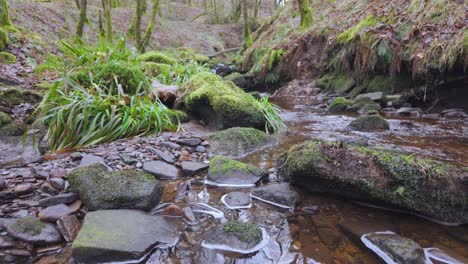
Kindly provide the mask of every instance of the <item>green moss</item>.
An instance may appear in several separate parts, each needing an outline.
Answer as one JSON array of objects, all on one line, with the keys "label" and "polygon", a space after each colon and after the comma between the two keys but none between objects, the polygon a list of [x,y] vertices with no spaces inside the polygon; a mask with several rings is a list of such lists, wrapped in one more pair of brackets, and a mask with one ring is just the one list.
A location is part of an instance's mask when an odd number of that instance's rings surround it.
[{"label": "green moss", "polygon": [[386,120],[382,117],[378,115],[365,115],[356,119],[350,123],[350,127],[358,131],[375,131],[386,130],[390,129],[388,121]]},{"label": "green moss", "polygon": [[334,78],[334,75],[330,74],[326,74],[316,81],[317,88],[318,87],[322,89],[328,89],[330,86]]},{"label": "green moss", "polygon": [[73,77],[77,82],[86,87],[91,87],[93,82],[108,89],[113,93],[117,93],[117,87],[116,78],[118,83],[122,88],[124,93],[133,95],[137,92],[139,88],[144,89],[148,88],[147,80],[144,74],[137,65],[135,65],[121,61],[114,61],[103,64],[100,64],[90,68],[82,70],[74,75]]},{"label": "green moss", "polygon": [[8,43],[9,41],[8,35],[6,31],[2,28],[0,26],[0,51],[3,51]]},{"label": "green moss", "polygon": [[27,102],[33,104],[40,102],[42,98],[41,95],[35,92],[15,87],[9,87],[5,89],[0,89],[0,101],[6,105],[11,107],[12,106]]},{"label": "green moss", "polygon": [[146,76],[153,77],[161,77],[166,79],[170,79],[172,75],[172,68],[170,65],[166,64],[151,62],[145,62],[141,63],[140,68],[144,73]]},{"label": "green moss", "polygon": [[328,157],[322,153],[321,148],[323,146],[323,142],[317,141],[308,141],[307,143],[295,145],[290,148],[287,153],[280,158],[279,164],[281,164],[283,159],[288,159],[285,167],[281,168],[282,175],[292,175],[291,173],[298,177],[308,177],[308,175],[319,175],[322,173],[318,165],[324,160],[328,160]]},{"label": "green moss", "polygon": [[16,63],[17,59],[16,59],[15,55],[12,54],[7,52],[0,52],[0,63],[7,64],[12,64]]},{"label": "green moss", "polygon": [[31,216],[27,216],[16,220],[16,221],[9,226],[9,228],[15,230],[19,232],[28,234],[33,236],[38,235],[41,233],[42,229],[46,227],[45,223],[41,222],[40,220],[36,218]]},{"label": "green moss", "polygon": [[9,115],[5,113],[0,111],[0,128],[4,126],[12,123],[12,121]]},{"label": "green moss", "polygon": [[236,172],[242,172],[258,174],[258,175],[263,174],[262,170],[254,166],[234,160],[218,155],[214,157],[210,160],[209,174],[213,174],[222,173],[224,174]]},{"label": "green moss", "polygon": [[274,65],[281,60],[282,56],[285,54],[285,50],[281,49],[277,49],[279,50],[271,50],[270,53],[268,61],[268,70],[272,70]]},{"label": "green moss", "polygon": [[241,222],[236,220],[237,221],[232,221],[228,222],[223,225],[223,231],[227,233],[231,234],[235,236],[240,240],[244,242],[251,243],[258,243],[262,238],[262,232],[260,228],[255,225]]},{"label": "green moss", "polygon": [[351,41],[360,34],[367,28],[374,26],[379,21],[372,15],[368,15],[368,16],[353,27],[349,28],[343,32],[338,36],[338,41],[342,43],[345,43]]},{"label": "green moss", "polygon": [[386,95],[392,93],[392,81],[390,77],[382,75],[377,75],[368,83],[367,88],[367,92],[382,92]]},{"label": "green moss", "polygon": [[336,97],[328,107],[328,111],[332,112],[333,113],[344,112],[349,105],[351,103],[346,98],[342,97]]},{"label": "green moss", "polygon": [[177,60],[166,55],[160,52],[155,51],[151,51],[141,55],[138,58],[138,60],[142,61],[159,63],[164,64],[170,65],[174,65],[178,64]]},{"label": "green moss", "polygon": [[1,126],[0,124],[0,136],[20,136],[24,134],[26,130],[26,127],[22,125],[18,125],[14,123],[11,123],[4,126]]},{"label": "green moss", "polygon": [[227,144],[232,141],[238,142],[240,144],[247,146],[254,146],[258,144],[269,140],[269,135],[259,130],[253,128],[239,127],[235,127],[222,131],[218,132],[214,134],[209,137],[211,141],[215,141],[221,144]]}]

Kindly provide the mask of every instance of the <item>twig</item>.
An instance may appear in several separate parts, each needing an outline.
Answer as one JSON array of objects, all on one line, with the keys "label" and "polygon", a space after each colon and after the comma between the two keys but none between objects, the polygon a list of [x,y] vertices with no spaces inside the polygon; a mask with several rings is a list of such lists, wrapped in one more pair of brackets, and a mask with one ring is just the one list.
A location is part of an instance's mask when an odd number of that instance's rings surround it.
[{"label": "twig", "polygon": [[207,56],[210,58],[213,58],[223,54],[226,53],[230,52],[235,51],[241,50],[242,47],[234,47],[236,48],[231,48],[223,50],[213,54]]}]

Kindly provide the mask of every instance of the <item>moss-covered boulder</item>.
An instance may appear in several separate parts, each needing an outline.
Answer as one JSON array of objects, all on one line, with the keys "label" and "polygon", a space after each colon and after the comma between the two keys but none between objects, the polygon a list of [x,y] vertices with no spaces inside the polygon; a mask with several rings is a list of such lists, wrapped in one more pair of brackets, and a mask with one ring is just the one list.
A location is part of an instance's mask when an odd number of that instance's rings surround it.
[{"label": "moss-covered boulder", "polygon": [[207,237],[202,243],[202,246],[209,248],[224,250],[247,254],[260,250],[263,243],[262,242],[267,239],[264,238],[262,229],[255,225],[238,221],[230,221],[217,227],[214,232]]},{"label": "moss-covered boulder", "polygon": [[177,60],[168,56],[167,55],[160,52],[155,51],[151,51],[138,56],[138,58],[137,59],[141,61],[159,63],[169,65],[175,65],[178,63]]},{"label": "moss-covered boulder", "polygon": [[373,103],[371,104],[367,104],[357,110],[357,113],[361,115],[364,115],[371,111],[375,111],[379,112],[381,110],[381,106],[379,104]]},{"label": "moss-covered boulder", "polygon": [[337,113],[344,112],[350,104],[350,101],[347,99],[343,97],[337,97],[332,101],[328,107],[328,111],[332,113]]},{"label": "moss-covered boulder", "polygon": [[208,137],[209,142],[211,143],[210,150],[213,153],[232,158],[238,158],[272,145],[278,142],[277,138],[259,130],[252,128],[233,127],[213,134]]},{"label": "moss-covered boulder", "polygon": [[53,224],[42,222],[38,218],[30,216],[25,217],[16,219],[11,223],[7,227],[7,231],[10,236],[22,241],[38,245],[43,245],[52,244],[60,242],[62,238],[59,232]]},{"label": "moss-covered boulder", "polygon": [[181,88],[182,96],[182,101],[188,111],[194,114],[198,117],[214,123],[217,128],[243,127],[251,127],[263,129],[266,121],[261,110],[254,97],[246,93],[231,82],[225,82],[217,75],[207,72],[203,72],[196,75],[185,85]]},{"label": "moss-covered boulder", "polygon": [[26,126],[24,125],[19,125],[12,122],[12,123],[7,124],[2,126],[1,124],[0,127],[0,137],[19,136],[25,135],[24,134],[26,130]]},{"label": "moss-covered boulder", "polygon": [[0,128],[1,128],[12,123],[12,121],[9,115],[5,113],[0,111]]},{"label": "moss-covered boulder", "polygon": [[222,78],[226,81],[228,81],[232,82],[239,87],[244,88],[244,89],[248,87],[246,86],[249,86],[248,82],[244,75],[238,72],[234,72]]},{"label": "moss-covered boulder", "polygon": [[385,94],[391,94],[392,92],[392,85],[391,78],[387,76],[382,75],[378,75],[371,79],[370,81],[367,85],[367,92],[382,92]]},{"label": "moss-covered boulder", "polygon": [[0,63],[5,64],[13,64],[17,62],[16,56],[8,52],[0,52]]},{"label": "moss-covered boulder", "polygon": [[218,186],[243,187],[249,187],[253,186],[267,174],[261,169],[251,165],[234,160],[221,156],[215,156],[210,162],[210,166],[208,171],[207,184]]},{"label": "moss-covered boulder", "polygon": [[123,61],[113,61],[103,64],[99,64],[77,72],[73,77],[80,85],[87,87],[91,87],[92,83],[96,83],[101,87],[105,87],[113,93],[117,93],[119,84],[121,86],[124,93],[134,95],[140,87],[140,91],[149,87],[146,77],[138,65],[134,65]]},{"label": "moss-covered boulder", "polygon": [[372,111],[368,114],[361,116],[352,121],[349,125],[353,130],[368,132],[381,131],[390,129],[390,127],[388,121],[384,118]]},{"label": "moss-covered boulder", "polygon": [[364,114],[368,111],[373,110],[381,111],[381,106],[373,101],[371,98],[364,96],[365,97],[360,97],[356,98],[350,102],[349,106],[346,109],[347,112],[356,112],[360,114]]},{"label": "moss-covered boulder", "polygon": [[327,74],[322,77],[323,78],[318,79],[316,83],[319,88],[326,89],[329,91],[335,92],[339,94],[343,94],[349,92],[355,85],[355,80],[351,77],[344,75],[340,75],[336,76],[328,74]]},{"label": "moss-covered boulder", "polygon": [[172,69],[171,65],[163,64],[164,63],[146,62],[142,62],[140,65],[140,69],[143,71],[146,76],[153,77],[164,76],[165,79],[169,79],[171,76]]},{"label": "moss-covered boulder", "polygon": [[162,193],[162,185],[151,175],[141,171],[119,171],[109,172],[105,166],[101,164],[94,164],[89,166],[75,169],[68,174],[68,179],[72,188],[78,193],[85,206],[87,206],[91,211],[98,210],[123,208],[130,209],[139,209],[148,210],[152,208],[155,204],[159,203]]},{"label": "moss-covered boulder", "polygon": [[42,100],[42,96],[39,94],[33,91],[27,90],[17,87],[3,87],[5,88],[0,88],[0,104],[6,105],[6,106],[10,107],[24,103],[36,104]]},{"label": "moss-covered boulder", "polygon": [[292,147],[289,151],[281,156],[278,163],[279,174],[295,185],[313,192],[323,192],[343,196],[349,199],[390,206],[405,210],[442,221],[468,223],[468,190],[466,180],[468,173],[466,168],[446,164],[441,162],[381,151],[373,150],[361,147],[355,147],[338,142],[309,141]]}]

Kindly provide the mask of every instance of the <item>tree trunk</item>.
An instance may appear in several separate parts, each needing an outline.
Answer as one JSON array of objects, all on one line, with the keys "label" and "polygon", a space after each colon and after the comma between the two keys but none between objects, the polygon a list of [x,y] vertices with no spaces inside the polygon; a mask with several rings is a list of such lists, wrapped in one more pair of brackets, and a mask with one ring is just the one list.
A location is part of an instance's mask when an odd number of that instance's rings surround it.
[{"label": "tree trunk", "polygon": [[153,6],[152,8],[150,21],[147,29],[143,38],[140,50],[140,52],[144,53],[145,51],[145,47],[148,45],[149,41],[150,38],[154,30],[155,24],[156,16],[158,12],[159,6],[159,0],[154,0],[153,2]]},{"label": "tree trunk", "polygon": [[247,6],[247,1],[245,0],[243,0],[243,26],[244,44],[244,49],[245,49],[249,48],[252,44],[252,39],[249,27],[248,15]]},{"label": "tree trunk", "polygon": [[141,40],[141,20],[143,12],[143,2],[146,0],[137,0],[136,11],[134,21],[135,21],[134,26],[134,30],[136,45],[137,49],[140,50],[141,48],[142,41]]},{"label": "tree trunk", "polygon": [[84,25],[86,21],[87,4],[87,0],[80,0],[79,4],[80,8],[79,18],[76,29],[76,33],[75,34],[77,38],[82,39],[84,29]]},{"label": "tree trunk", "polygon": [[0,0],[0,27],[6,27],[4,28],[9,29],[13,30],[14,28],[9,16],[7,0]]},{"label": "tree trunk", "polygon": [[298,1],[299,9],[301,16],[301,28],[304,29],[308,28],[312,23],[313,21],[311,8],[310,8],[308,0],[296,0]]},{"label": "tree trunk", "polygon": [[102,2],[104,9],[104,14],[106,21],[106,34],[108,44],[113,42],[112,23],[111,12],[112,5],[111,0],[102,0]]}]

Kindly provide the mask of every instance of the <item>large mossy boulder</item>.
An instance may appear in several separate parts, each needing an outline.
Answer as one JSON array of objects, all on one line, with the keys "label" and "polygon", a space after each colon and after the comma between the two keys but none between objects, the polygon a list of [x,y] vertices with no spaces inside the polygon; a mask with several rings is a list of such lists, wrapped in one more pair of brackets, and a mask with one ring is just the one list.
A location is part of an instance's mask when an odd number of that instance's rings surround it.
[{"label": "large mossy boulder", "polygon": [[244,163],[221,156],[216,156],[210,160],[210,166],[208,171],[207,182],[208,184],[217,186],[238,187],[252,187],[267,174],[261,169],[257,167]]},{"label": "large mossy boulder", "polygon": [[194,76],[186,85],[181,88],[182,96],[182,101],[188,111],[194,114],[198,117],[206,120],[210,122],[214,121],[215,126],[219,128],[242,127],[252,127],[260,129],[264,129],[266,120],[262,112],[255,99],[252,95],[248,94],[231,82],[225,82],[218,76],[212,73],[207,72],[203,72]]},{"label": "large mossy boulder", "polygon": [[157,245],[163,247],[172,246],[178,241],[179,237],[177,229],[177,222],[173,221],[162,216],[153,216],[137,210],[104,210],[102,211],[90,212],[86,214],[83,225],[78,236],[72,246],[72,255],[77,262],[90,264],[95,263],[108,263],[112,262],[127,263],[131,263],[141,258],[151,251]]},{"label": "large mossy boulder", "polygon": [[312,192],[318,192],[329,193],[374,204],[380,204],[406,210],[410,212],[433,218],[440,221],[468,223],[468,185],[467,180],[468,172],[466,168],[447,164],[441,162],[359,147],[355,147],[338,142],[309,141],[302,144],[293,146],[289,151],[281,156],[278,163],[279,174],[291,183]]},{"label": "large mossy boulder", "polygon": [[91,87],[93,82],[101,87],[106,87],[111,93],[117,94],[120,85],[124,93],[134,95],[138,90],[142,91],[147,88],[149,88],[149,84],[144,74],[138,65],[136,65],[123,61],[112,61],[103,64],[99,64],[82,70],[73,75],[73,79],[83,86],[86,87]]},{"label": "large mossy boulder", "polygon": [[216,154],[232,158],[238,158],[272,145],[277,143],[279,141],[276,137],[269,135],[262,131],[253,128],[239,127],[235,127],[211,134],[208,139],[211,144],[210,151]]},{"label": "large mossy boulder", "polygon": [[352,121],[349,125],[353,130],[368,132],[381,131],[390,129],[390,126],[387,120],[379,115],[378,112],[374,112],[377,110],[370,110],[367,114],[359,117]]},{"label": "large mossy boulder", "polygon": [[322,77],[323,78],[318,79],[316,83],[319,88],[325,89],[329,91],[335,92],[339,94],[344,94],[350,91],[356,85],[355,80],[351,77],[344,75],[340,75],[336,76],[328,74],[327,74]]},{"label": "large mossy boulder", "polygon": [[343,112],[347,109],[350,104],[349,100],[343,97],[337,97],[331,102],[327,109],[329,112],[334,113],[338,113]]},{"label": "large mossy boulder", "polygon": [[12,121],[9,115],[5,113],[0,111],[0,128],[1,128],[7,125],[12,123]]},{"label": "large mossy boulder", "polygon": [[79,195],[84,204],[92,211],[98,210],[124,208],[125,209],[138,209],[149,210],[160,201],[162,194],[162,187],[158,180],[153,176],[145,172],[139,171],[116,171],[110,172],[103,164],[94,164],[92,165],[75,169],[69,173],[68,178],[71,186]]}]

